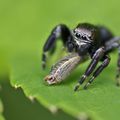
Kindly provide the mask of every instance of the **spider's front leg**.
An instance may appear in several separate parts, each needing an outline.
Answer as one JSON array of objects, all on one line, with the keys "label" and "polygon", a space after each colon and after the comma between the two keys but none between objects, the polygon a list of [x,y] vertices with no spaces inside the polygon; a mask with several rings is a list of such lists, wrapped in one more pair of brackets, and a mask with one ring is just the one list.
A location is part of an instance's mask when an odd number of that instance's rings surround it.
[{"label": "spider's front leg", "polygon": [[52,31],[45,44],[43,48],[42,61],[42,68],[45,68],[46,64],[46,52],[51,51],[53,51],[55,48],[56,40],[59,38],[61,38],[62,42],[63,40],[63,44],[65,47],[67,43],[69,45],[68,48],[69,51],[72,51],[73,47],[73,44],[71,44],[72,37],[71,33],[69,29],[66,25],[62,24],[58,25],[52,30]]},{"label": "spider's front leg", "polygon": [[107,42],[106,43],[106,50],[109,51],[114,50],[112,49],[118,48],[118,55],[117,68],[116,81],[116,85],[119,86],[120,86],[120,37],[115,37],[113,38]]},{"label": "spider's front leg", "polygon": [[89,75],[93,72],[99,61],[103,56],[105,52],[104,47],[102,47],[98,49],[94,54],[92,58],[92,60],[85,72],[84,75],[83,74],[80,80],[79,80],[77,85],[75,86],[74,91],[77,91],[80,85],[83,84],[83,83]]},{"label": "spider's front leg", "polygon": [[102,64],[96,69],[89,81],[88,81],[84,87],[84,89],[88,89],[87,88],[95,79],[103,70],[103,69],[107,67],[110,61],[110,57],[106,55],[103,60]]}]

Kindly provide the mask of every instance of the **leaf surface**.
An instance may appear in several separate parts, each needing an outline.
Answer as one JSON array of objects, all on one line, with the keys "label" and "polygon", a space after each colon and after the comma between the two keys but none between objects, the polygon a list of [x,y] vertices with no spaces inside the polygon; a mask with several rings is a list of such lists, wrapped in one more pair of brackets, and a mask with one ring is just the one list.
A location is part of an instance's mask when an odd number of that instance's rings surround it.
[{"label": "leaf surface", "polygon": [[[95,119],[103,119],[107,120],[107,119],[111,120],[114,118],[118,119],[120,110],[119,108],[120,104],[120,95],[119,97],[120,88],[116,87],[115,84],[114,78],[115,74],[115,68],[114,64],[117,62],[113,61],[112,61],[110,65],[101,75],[101,76],[96,79],[94,83],[90,86],[88,90],[84,90],[82,89],[78,92],[74,93],[73,89],[79,77],[79,72],[83,73],[84,67],[86,67],[86,65],[82,65],[76,69],[64,83],[54,86],[46,86],[44,83],[44,77],[49,73],[49,69],[44,71],[40,69],[40,57],[36,55],[31,54],[30,56],[24,55],[22,54],[21,58],[19,55],[18,59],[13,60],[12,66],[11,77],[11,82],[13,86],[17,87],[21,87],[29,98],[35,98],[44,105],[50,109],[54,106],[58,108],[60,108],[69,113],[73,115],[78,117],[80,114],[85,113]],[[112,57],[116,57],[113,54]]]},{"label": "leaf surface", "polygon": [[3,110],[3,106],[1,100],[0,101],[0,120],[5,120],[2,114]]}]

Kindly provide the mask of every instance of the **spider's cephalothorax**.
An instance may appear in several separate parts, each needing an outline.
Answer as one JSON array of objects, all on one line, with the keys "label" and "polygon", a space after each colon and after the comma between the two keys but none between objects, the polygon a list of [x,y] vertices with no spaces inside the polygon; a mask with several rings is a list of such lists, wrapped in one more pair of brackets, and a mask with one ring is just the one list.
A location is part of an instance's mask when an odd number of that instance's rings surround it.
[{"label": "spider's cephalothorax", "polygon": [[[107,67],[110,61],[110,56],[109,58],[108,53],[112,51],[116,48],[118,48],[119,52],[118,67],[118,72],[116,76],[117,80],[117,85],[120,85],[120,79],[119,81],[120,71],[120,37],[114,37],[112,33],[106,28],[102,26],[96,26],[91,24],[85,23],[81,23],[83,24],[78,24],[78,26],[72,30],[69,30],[69,29],[66,25],[62,24],[56,26],[52,31],[45,44],[43,48],[43,53],[42,60],[43,62],[42,67],[45,68],[46,58],[46,52],[51,51],[51,53],[53,53],[55,49],[56,44],[56,40],[60,37],[63,42],[63,46],[67,48],[68,52],[77,54],[76,53],[82,58],[84,58],[84,56],[89,56],[91,57],[91,61],[88,67],[85,72],[82,76],[78,82],[78,84],[76,85],[74,90],[76,91],[79,87],[85,81],[87,77],[91,75],[91,77],[90,79],[84,87],[86,89],[93,81],[103,70],[106,66]],[[76,57],[67,57],[63,59],[59,62],[56,64],[58,64],[57,69],[55,72],[55,75],[59,76],[59,74],[57,74],[56,71],[58,72],[63,68],[67,70],[65,66],[69,69],[68,71],[72,70],[71,66],[75,66],[77,64],[76,59],[78,59],[77,55]],[[46,79],[49,84],[56,83],[57,83],[54,78],[54,82],[51,77],[47,77],[47,79]],[[97,65],[100,60],[102,62],[100,66],[97,67]],[[68,73],[66,72],[62,72],[62,75],[65,76],[64,73]],[[62,68],[61,66],[59,67],[62,63],[64,67]],[[60,81],[64,78],[60,77],[59,80]],[[76,62],[75,64],[71,65],[73,63],[71,62]]]},{"label": "spider's cephalothorax", "polygon": [[99,37],[98,36],[98,32],[96,27],[90,24],[85,23],[83,24],[79,24],[73,31],[72,29],[72,34],[73,40],[72,40],[75,47],[75,49],[79,55],[83,55],[87,53],[89,48],[93,45],[96,44],[95,46],[96,47],[97,47],[96,45],[99,45],[99,40],[95,38]]}]

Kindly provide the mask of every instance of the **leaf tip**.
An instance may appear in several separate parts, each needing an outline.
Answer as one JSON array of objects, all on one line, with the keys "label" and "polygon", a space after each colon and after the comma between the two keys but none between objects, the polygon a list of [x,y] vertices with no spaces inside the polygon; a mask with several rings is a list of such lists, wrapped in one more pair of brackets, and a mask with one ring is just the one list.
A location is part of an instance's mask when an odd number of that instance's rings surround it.
[{"label": "leaf tip", "polygon": [[29,99],[31,99],[29,100],[33,102],[34,101],[34,97],[32,96],[28,96]]},{"label": "leaf tip", "polygon": [[78,114],[77,119],[80,120],[90,120],[90,117],[84,112],[80,112],[82,113]]},{"label": "leaf tip", "polygon": [[54,114],[56,114],[58,112],[58,108],[56,106],[52,105],[49,107],[50,112]]},{"label": "leaf tip", "polygon": [[21,87],[22,86],[16,84],[14,85],[15,89],[17,89]]}]

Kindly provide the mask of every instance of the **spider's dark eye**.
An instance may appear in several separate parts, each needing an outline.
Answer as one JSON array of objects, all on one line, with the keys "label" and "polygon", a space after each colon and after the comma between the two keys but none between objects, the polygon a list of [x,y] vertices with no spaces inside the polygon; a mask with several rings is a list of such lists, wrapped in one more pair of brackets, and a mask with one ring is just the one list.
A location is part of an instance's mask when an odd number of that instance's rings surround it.
[{"label": "spider's dark eye", "polygon": [[78,33],[77,33],[74,35],[78,38],[80,38],[80,34]]},{"label": "spider's dark eye", "polygon": [[83,40],[87,40],[87,37],[86,36],[82,36],[82,38]]}]

